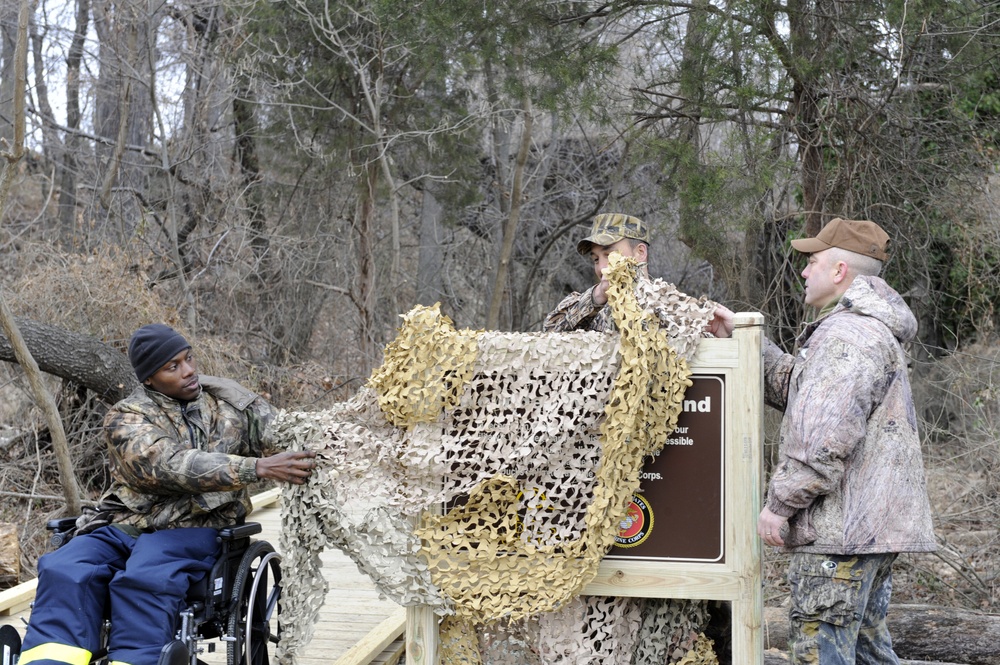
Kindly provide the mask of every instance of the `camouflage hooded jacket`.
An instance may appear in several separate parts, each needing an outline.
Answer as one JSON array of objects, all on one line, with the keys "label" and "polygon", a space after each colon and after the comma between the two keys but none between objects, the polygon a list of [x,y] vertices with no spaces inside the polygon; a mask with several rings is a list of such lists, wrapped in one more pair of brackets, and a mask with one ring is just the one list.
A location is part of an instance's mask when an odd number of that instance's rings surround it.
[{"label": "camouflage hooded jacket", "polygon": [[779,460],[769,485],[766,506],[777,515],[789,517],[788,530],[783,536],[787,547],[795,551],[828,554],[854,554],[931,551],[936,549],[914,406],[902,344],[916,336],[917,321],[899,294],[877,277],[857,277],[831,313],[808,325],[799,337],[797,355],[789,355],[767,340],[764,351],[765,397],[768,404],[785,412],[780,429]]},{"label": "camouflage hooded jacket", "polygon": [[264,433],[274,416],[273,408],[262,398],[234,381],[201,375],[202,392],[196,400],[184,403],[141,386],[110,409],[105,419],[112,484],[98,508],[99,521],[133,526],[139,530],[186,527],[220,527],[241,520],[251,511],[248,486],[258,481],[255,460],[265,453]]}]

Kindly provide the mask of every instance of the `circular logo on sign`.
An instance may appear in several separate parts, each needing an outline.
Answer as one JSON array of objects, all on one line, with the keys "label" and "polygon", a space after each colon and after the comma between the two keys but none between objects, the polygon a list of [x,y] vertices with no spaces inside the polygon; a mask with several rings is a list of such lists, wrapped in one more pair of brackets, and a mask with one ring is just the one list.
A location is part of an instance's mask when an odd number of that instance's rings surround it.
[{"label": "circular logo on sign", "polygon": [[620,529],[616,539],[616,546],[623,548],[636,547],[646,540],[652,531],[654,522],[653,512],[643,496],[639,494],[635,494],[629,503],[625,517],[620,523]]}]

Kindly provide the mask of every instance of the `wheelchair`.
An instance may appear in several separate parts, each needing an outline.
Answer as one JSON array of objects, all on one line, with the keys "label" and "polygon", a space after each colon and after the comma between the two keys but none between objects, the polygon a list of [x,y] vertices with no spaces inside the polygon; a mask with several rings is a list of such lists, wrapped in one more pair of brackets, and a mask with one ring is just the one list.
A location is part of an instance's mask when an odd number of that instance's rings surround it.
[{"label": "wheelchair", "polygon": [[[280,638],[280,627],[278,623],[278,603],[281,593],[280,556],[268,542],[250,538],[263,530],[259,523],[250,522],[218,529],[221,552],[209,574],[189,589],[184,605],[175,622],[175,639],[163,646],[158,665],[213,665],[222,658],[207,662],[201,658],[215,652],[216,642],[207,640],[220,640],[226,644],[226,665],[269,665]],[[52,534],[50,541],[55,548],[72,539],[76,518],[64,518],[48,521],[47,528]],[[92,656],[91,665],[108,665],[106,644],[111,622],[105,619],[102,631],[102,648]],[[16,650],[5,649],[1,665],[17,665],[20,637]]]}]

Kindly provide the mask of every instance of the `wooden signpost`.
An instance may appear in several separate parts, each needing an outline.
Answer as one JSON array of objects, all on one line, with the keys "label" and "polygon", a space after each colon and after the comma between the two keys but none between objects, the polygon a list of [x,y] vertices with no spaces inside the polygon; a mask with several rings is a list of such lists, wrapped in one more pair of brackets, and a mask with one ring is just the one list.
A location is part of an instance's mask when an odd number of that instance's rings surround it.
[{"label": "wooden signpost", "polygon": [[685,395],[685,409],[661,454],[647,463],[638,497],[645,507],[633,512],[643,519],[649,514],[648,534],[636,529],[634,524],[624,525],[616,545],[601,563],[597,576],[585,589],[584,594],[599,595],[720,600],[731,603],[733,662],[748,665],[763,663],[761,543],[755,532],[762,496],[763,394],[761,351],[763,318],[760,314],[740,313],[736,315],[732,339],[703,339],[691,365],[694,384]]},{"label": "wooden signpost", "polygon": [[[704,338],[691,364],[693,385],[686,391],[684,409],[662,452],[645,464],[640,487],[619,533],[617,543],[603,560],[593,581],[583,591],[588,595],[717,600],[731,603],[732,661],[744,665],[763,664],[761,543],[755,532],[762,496],[763,384],[761,355],[763,316],[757,313],[735,314],[735,329],[731,339]],[[436,665],[439,661],[437,618],[429,608],[407,608],[406,657],[407,665]]]}]

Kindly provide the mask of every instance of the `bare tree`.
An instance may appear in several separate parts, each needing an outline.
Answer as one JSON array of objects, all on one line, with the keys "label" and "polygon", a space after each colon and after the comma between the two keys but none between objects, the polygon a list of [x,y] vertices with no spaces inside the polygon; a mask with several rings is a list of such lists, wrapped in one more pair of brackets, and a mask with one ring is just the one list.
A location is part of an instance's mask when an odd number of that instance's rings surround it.
[{"label": "bare tree", "polygon": [[[81,500],[60,415],[54,400],[42,383],[39,368],[29,351],[0,288],[0,325],[29,381],[36,400],[40,403],[49,425],[53,447],[56,452],[62,486],[69,515],[79,514],[81,508]],[[0,173],[0,212],[5,208],[10,191],[15,165],[23,158],[25,131],[25,107],[24,102],[27,61],[29,10],[29,0],[21,0],[17,21],[16,46],[13,52],[13,67],[9,73],[14,81],[12,114],[13,144],[10,151],[3,151],[3,169]]]},{"label": "bare tree", "polygon": [[525,171],[532,139],[532,130],[533,124],[531,99],[526,95],[523,101],[522,114],[521,134],[513,172],[513,177],[509,196],[510,202],[502,234],[502,239],[489,309],[486,321],[486,329],[498,329],[500,322],[500,312],[505,292],[508,290],[509,268],[512,257],[514,242],[521,214]]}]

